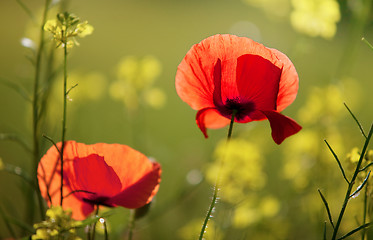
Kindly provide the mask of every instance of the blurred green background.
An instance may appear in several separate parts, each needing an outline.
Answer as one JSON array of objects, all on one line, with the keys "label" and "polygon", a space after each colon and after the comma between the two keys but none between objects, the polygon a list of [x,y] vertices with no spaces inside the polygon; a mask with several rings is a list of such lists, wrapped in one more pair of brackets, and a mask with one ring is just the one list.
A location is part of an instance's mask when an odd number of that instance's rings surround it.
[{"label": "blurred green background", "polygon": [[[373,118],[371,94],[373,88],[372,67],[373,51],[361,40],[362,36],[373,43],[372,0],[335,1],[331,0],[280,0],[233,0],[168,1],[164,0],[129,0],[89,1],[65,1],[68,10],[94,26],[94,34],[78,40],[81,46],[72,48],[68,57],[69,85],[80,84],[72,91],[68,109],[67,138],[89,144],[100,142],[127,144],[160,162],[163,170],[161,186],[148,216],[138,221],[135,231],[135,239],[196,239],[209,204],[213,183],[203,179],[217,157],[214,148],[226,135],[227,129],[209,130],[209,138],[205,139],[195,123],[195,112],[176,95],[174,80],[177,67],[191,46],[209,36],[220,33],[228,33],[251,38],[269,47],[279,49],[292,60],[299,74],[300,86],[297,100],[285,110],[285,114],[297,120],[305,129],[279,146],[272,142],[268,121],[235,125],[233,136],[252,144],[260,156],[253,164],[259,164],[260,173],[251,173],[244,162],[241,167],[253,178],[243,178],[241,182],[245,186],[246,200],[254,201],[244,205],[224,197],[224,189],[206,239],[321,239],[327,217],[317,190],[321,189],[328,197],[332,212],[337,215],[343,198],[344,182],[336,163],[323,141],[327,139],[348,168],[352,147],[362,147],[364,139],[342,103],[347,103],[367,131]],[[29,59],[34,57],[32,50],[21,45],[21,39],[27,37],[38,43],[38,21],[45,2],[33,0],[23,2],[36,19],[34,24],[17,0],[0,1],[0,80],[0,133],[17,133],[28,145],[32,146],[32,122],[31,105],[3,82],[18,83],[32,97],[34,69]],[[3,171],[0,175],[0,207],[4,214],[27,222],[25,214],[27,185],[18,177]],[[49,99],[49,109],[42,127],[43,132],[57,141],[60,137],[62,99],[58,90],[61,77],[57,75]],[[17,166],[29,173],[32,156],[14,141],[0,141],[0,156],[3,162]],[[113,236],[119,238],[125,232],[128,216],[128,210],[120,209],[110,221]],[[353,200],[342,229],[345,233],[358,225],[354,219],[362,217],[361,199]],[[120,91],[129,75],[140,81],[143,73],[146,85],[127,95]],[[0,238],[11,236],[3,217],[0,221]],[[55,68],[61,69],[62,58],[56,49]],[[41,140],[44,153],[51,146],[47,140]],[[54,18],[59,6],[50,9],[49,19]],[[20,237],[24,232],[16,223],[13,227]],[[233,169],[229,174],[239,183],[238,176]],[[257,181],[262,183],[261,187],[253,187]]]}]

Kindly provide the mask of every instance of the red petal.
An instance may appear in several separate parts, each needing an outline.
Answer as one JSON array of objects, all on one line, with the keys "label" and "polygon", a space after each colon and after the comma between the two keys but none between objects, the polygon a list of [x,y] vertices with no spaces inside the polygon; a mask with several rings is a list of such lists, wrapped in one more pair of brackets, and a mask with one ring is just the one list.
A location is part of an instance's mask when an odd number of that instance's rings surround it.
[{"label": "red petal", "polygon": [[298,132],[302,129],[302,127],[292,119],[283,115],[282,114],[275,111],[262,111],[267,117],[270,123],[270,124],[272,131],[272,137],[275,142],[275,143],[280,144],[284,141],[284,139]]},{"label": "red petal", "polygon": [[236,73],[238,89],[240,97],[255,104],[255,109],[268,110],[276,110],[276,102],[279,86],[279,82],[281,73],[281,69],[268,60],[262,57],[257,55],[246,54],[241,56],[237,59],[237,66]]},{"label": "red petal", "polygon": [[[68,180],[73,191],[83,190],[91,193],[80,192],[74,193],[78,198],[82,199],[88,199],[93,201],[97,201],[97,199],[102,199],[103,202],[105,198],[109,198],[119,193],[122,186],[120,180],[115,172],[112,167],[108,166],[103,157],[96,154],[92,154],[86,157],[75,158],[73,162],[73,171],[66,171],[66,177]],[[100,204],[105,204],[105,201]]]},{"label": "red petal", "polygon": [[[293,101],[297,90],[296,86],[298,81],[296,72],[294,67],[290,61],[285,55],[274,49],[270,49],[248,38],[231,35],[215,35],[207,38],[199,43],[192,46],[178,67],[176,75],[176,90],[181,99],[187,103],[194,109],[198,110],[209,107],[213,107],[214,73],[214,68],[219,58],[221,61],[221,93],[223,101],[227,98],[239,97],[239,89],[242,90],[240,83],[236,83],[236,74],[237,58],[243,55],[247,54],[260,56],[279,68],[283,70],[280,81],[280,90],[279,95],[280,99],[276,102],[279,106],[278,111],[280,111]],[[256,74],[252,70],[250,74]],[[253,69],[257,66],[253,64]],[[261,75],[266,73],[261,71]],[[263,70],[262,66],[260,70]]]},{"label": "red petal", "polygon": [[224,117],[214,108],[205,108],[198,111],[196,117],[196,121],[198,126],[203,133],[206,139],[208,137],[206,128],[212,128],[214,129],[223,127],[229,124],[230,120]]},{"label": "red petal", "polygon": [[298,75],[295,68],[293,64],[287,56],[281,52],[275,49],[271,49],[271,50],[283,64],[281,77],[280,81],[279,90],[277,101],[277,111],[280,112],[282,111],[294,101],[296,97],[298,89],[298,84],[299,80]]},{"label": "red petal", "polygon": [[[109,200],[108,203],[115,205],[122,206],[128,208],[139,208],[145,205],[151,201],[153,197],[157,192],[159,187],[161,170],[159,163],[152,163],[152,170],[144,174],[141,174],[141,178],[137,180],[130,185],[126,187],[123,191]],[[138,169],[132,169],[132,171],[136,171]]]},{"label": "red petal", "polygon": [[[92,190],[112,193],[117,191],[118,186],[114,187],[109,187],[113,177],[106,174],[110,175],[114,172],[119,177],[122,186],[119,192],[123,192],[128,188],[135,189],[131,191],[139,191],[135,194],[132,192],[135,196],[132,200],[129,195],[127,201],[134,203],[138,198],[136,194],[142,195],[143,197],[147,196],[147,202],[157,193],[160,176],[160,166],[156,172],[153,163],[141,153],[127,146],[118,144],[111,144],[99,143],[92,145],[86,145],[82,143],[77,143],[73,141],[69,141],[65,143],[64,158],[64,171],[73,171],[74,166],[73,161],[76,158],[86,158],[90,155],[94,154],[103,156],[108,167],[100,160],[95,159],[96,162],[92,168],[100,172],[103,167],[105,173],[99,175],[105,176],[106,186],[109,190],[104,190],[99,186]],[[59,160],[59,154],[55,147],[51,147],[41,160],[39,164],[38,173],[39,184],[43,196],[48,202],[47,188],[51,196],[53,205],[59,205],[60,199],[60,183],[59,164],[57,164]],[[70,194],[68,197],[64,198],[63,206],[65,209],[70,208],[73,212],[72,217],[79,220],[84,219],[87,215],[93,211],[93,206],[78,199],[74,194]],[[131,187],[138,182],[144,181],[143,178],[148,179],[150,175],[157,178],[157,183],[151,182],[146,189]],[[73,191],[66,180],[63,187],[65,196]],[[88,183],[79,182],[79,185],[90,184]],[[91,175],[87,173],[87,178],[91,178]],[[58,147],[61,147],[61,143],[57,143]],[[149,188],[153,188],[152,191],[149,192]],[[83,166],[76,166],[80,169]],[[86,173],[78,173],[83,175]],[[142,204],[143,202],[137,203]]]},{"label": "red petal", "polygon": [[[39,187],[42,195],[48,204],[48,207],[52,205],[56,206],[60,204],[60,185],[61,181],[60,170],[60,155],[56,148],[53,145],[41,159],[38,166],[38,177]],[[72,191],[66,180],[64,180],[63,193],[65,197],[63,203],[63,209],[72,209],[72,218],[79,220],[83,220],[89,214],[93,211],[93,205],[83,202],[79,199],[73,194],[69,195]],[[64,170],[71,168],[73,153],[72,151],[78,143],[71,141],[65,142],[64,159]],[[61,148],[61,143],[57,143],[58,148]],[[48,196],[48,191],[50,196],[51,202]]]},{"label": "red petal", "polygon": [[[235,79],[236,59],[243,54],[255,52],[258,44],[248,38],[244,38],[226,34],[227,35],[215,35],[205,39],[199,43],[192,46],[178,67],[176,75],[176,90],[181,99],[190,105],[192,108],[197,110],[208,107],[213,107],[214,73],[214,68],[219,58],[222,63],[222,67],[221,71],[222,77],[222,94],[223,100],[228,97],[234,96],[238,95]],[[260,45],[264,49],[271,54],[264,46]]]},{"label": "red petal", "polygon": [[[149,202],[156,193],[158,189],[158,185],[160,181],[160,173],[161,173],[159,164],[153,163],[143,154],[125,145],[114,144],[96,143],[98,144],[92,145],[95,151],[105,156],[106,163],[113,168],[121,181],[122,186],[121,193],[109,200],[108,203],[111,203],[125,207],[131,208],[132,207],[126,204],[130,203],[136,205],[143,205],[144,201]],[[133,198],[125,193],[128,191],[133,194]],[[135,204],[135,203],[140,197],[141,195],[142,201]],[[122,194],[128,198],[126,199],[121,199]],[[131,191],[127,189],[131,187]],[[135,187],[137,186],[143,186],[141,187]]]},{"label": "red petal", "polygon": [[213,102],[215,106],[221,106],[223,105],[221,93],[221,60],[219,59],[218,58],[217,62],[214,67],[214,72],[213,79],[214,85],[213,98]]}]

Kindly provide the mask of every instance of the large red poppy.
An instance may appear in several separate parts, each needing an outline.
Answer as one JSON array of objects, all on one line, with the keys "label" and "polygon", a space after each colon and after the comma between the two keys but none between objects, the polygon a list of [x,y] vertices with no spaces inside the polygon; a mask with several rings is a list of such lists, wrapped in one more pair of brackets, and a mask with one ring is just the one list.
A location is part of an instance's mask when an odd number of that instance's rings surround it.
[{"label": "large red poppy", "polygon": [[287,56],[275,49],[268,48],[248,38],[225,34],[227,35],[215,35],[207,38],[192,47],[179,65],[176,75],[176,90],[181,99],[197,111],[196,122],[207,139],[207,128],[220,128],[229,124],[234,110],[236,112],[234,122],[244,123],[268,119],[271,127],[273,139],[278,145],[287,137],[296,133],[302,129],[294,120],[279,113],[293,102],[298,90],[298,76],[294,66]]},{"label": "large red poppy", "polygon": [[[122,206],[128,208],[139,208],[150,202],[158,190],[160,179],[161,169],[159,164],[151,161],[143,154],[125,145],[99,143],[91,145],[87,145],[73,141],[66,141],[64,151],[64,164],[63,209],[72,209],[72,218],[79,220],[83,219],[93,211],[95,205],[101,205],[113,207],[118,206]],[[61,179],[60,170],[60,154],[53,145],[42,158],[38,167],[38,177],[41,193],[48,203],[48,205],[60,205],[60,183]],[[56,145],[61,148],[61,142]]]}]

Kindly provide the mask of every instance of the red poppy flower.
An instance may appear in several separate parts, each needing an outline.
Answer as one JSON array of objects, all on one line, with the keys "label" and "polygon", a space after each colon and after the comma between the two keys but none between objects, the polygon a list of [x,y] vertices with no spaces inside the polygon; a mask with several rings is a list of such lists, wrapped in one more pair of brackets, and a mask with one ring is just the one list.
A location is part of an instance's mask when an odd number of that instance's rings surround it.
[{"label": "red poppy flower", "polygon": [[[79,220],[83,219],[93,211],[95,205],[102,205],[111,207],[120,206],[128,208],[139,208],[150,202],[158,190],[160,179],[161,169],[159,164],[151,161],[143,154],[125,145],[99,143],[91,145],[87,145],[73,141],[66,141],[64,151],[64,164],[63,209],[72,208],[72,218]],[[53,145],[42,158],[38,167],[38,177],[40,189],[43,196],[50,205],[60,205],[60,183],[61,179],[60,170],[60,154]],[[56,145],[61,148],[61,142]]]},{"label": "red poppy flower", "polygon": [[268,48],[248,38],[231,35],[214,35],[193,46],[188,52],[178,67],[176,78],[176,90],[181,99],[198,111],[196,117],[196,123],[207,139],[207,128],[220,128],[229,124],[234,110],[235,112],[234,122],[244,123],[268,119],[272,130],[272,137],[278,145],[287,137],[297,133],[302,128],[294,120],[279,113],[293,102],[296,96],[298,88],[298,76],[295,68],[287,56],[277,50]]}]

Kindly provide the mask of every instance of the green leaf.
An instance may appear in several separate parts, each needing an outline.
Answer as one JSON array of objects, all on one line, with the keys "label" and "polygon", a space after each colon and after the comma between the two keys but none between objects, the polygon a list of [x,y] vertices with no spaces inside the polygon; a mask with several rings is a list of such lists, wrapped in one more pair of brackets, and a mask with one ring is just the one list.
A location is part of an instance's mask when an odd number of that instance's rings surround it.
[{"label": "green leaf", "polygon": [[30,233],[30,234],[34,234],[35,232],[34,228],[31,226],[11,216],[6,215],[2,210],[0,207],[0,211],[3,218],[6,222],[11,223]]},{"label": "green leaf", "polygon": [[368,223],[364,224],[356,228],[343,236],[337,239],[340,240],[344,239],[359,231],[366,228],[370,227],[373,224],[371,223]]},{"label": "green leaf", "polygon": [[338,158],[338,157],[329,144],[325,139],[324,141],[327,145],[329,149],[333,155],[336,160],[341,171],[344,178],[349,185],[350,183],[350,182],[347,178],[345,174],[344,170],[340,161]]},{"label": "green leaf", "polygon": [[368,42],[370,41],[367,41],[363,36],[362,41],[364,41],[371,49],[372,50],[373,50],[373,46]]},{"label": "green leaf", "polygon": [[14,90],[23,98],[27,101],[31,103],[32,101],[25,89],[18,84],[14,82],[9,81],[4,79],[0,79],[0,84],[2,84]]},{"label": "green leaf", "polygon": [[25,141],[16,134],[14,133],[0,133],[0,141],[9,140],[9,141],[13,141],[17,143],[22,147],[28,152],[31,153],[32,151],[31,149]]},{"label": "green leaf", "polygon": [[353,118],[357,124],[361,132],[366,139],[367,137],[362,127],[362,126],[358,120],[347,105],[348,104],[344,103],[345,107],[346,107],[350,114]]},{"label": "green leaf", "polygon": [[16,1],[20,6],[32,20],[35,24],[36,23],[35,18],[31,10],[20,0],[16,0]]},{"label": "green leaf", "polygon": [[16,239],[15,231],[14,231],[12,227],[7,220],[6,216],[4,212],[0,206],[0,214],[9,232],[14,239]]},{"label": "green leaf", "polygon": [[332,216],[329,208],[328,203],[326,199],[321,192],[319,188],[318,191],[321,197],[325,207],[326,208],[329,220],[334,230],[334,227],[335,229],[334,224],[332,218]]},{"label": "green leaf", "polygon": [[106,218],[111,215],[112,215],[112,211],[108,211],[104,213],[99,216],[94,216],[86,219],[80,222],[82,223],[77,227],[81,228],[79,227],[84,227],[88,225],[92,224],[96,222],[101,218]]}]

